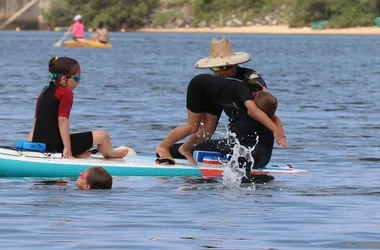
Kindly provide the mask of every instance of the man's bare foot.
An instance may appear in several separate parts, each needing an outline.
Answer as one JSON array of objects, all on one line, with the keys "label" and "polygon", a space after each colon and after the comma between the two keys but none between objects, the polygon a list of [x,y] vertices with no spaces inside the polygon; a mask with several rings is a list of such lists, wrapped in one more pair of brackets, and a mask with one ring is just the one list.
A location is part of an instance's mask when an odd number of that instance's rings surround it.
[{"label": "man's bare foot", "polygon": [[186,157],[187,160],[193,165],[197,165],[197,161],[193,158],[191,150],[188,150],[183,147],[183,146],[184,145],[180,146],[179,151],[182,155]]},{"label": "man's bare foot", "polygon": [[87,152],[82,153],[82,154],[76,156],[75,158],[83,159],[87,159],[87,158],[91,157],[92,153],[87,151]]},{"label": "man's bare foot", "polygon": [[170,149],[168,148],[163,147],[160,145],[159,144],[156,148],[156,151],[158,155],[160,158],[164,158],[173,159],[173,158],[170,153]]}]

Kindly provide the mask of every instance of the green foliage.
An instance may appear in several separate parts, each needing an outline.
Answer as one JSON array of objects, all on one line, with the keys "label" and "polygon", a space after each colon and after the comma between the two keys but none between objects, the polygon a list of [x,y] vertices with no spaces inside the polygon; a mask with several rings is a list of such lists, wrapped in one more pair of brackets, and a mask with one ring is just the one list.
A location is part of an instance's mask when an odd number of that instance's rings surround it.
[{"label": "green foliage", "polygon": [[243,22],[250,21],[256,16],[263,16],[268,13],[273,11],[278,8],[289,0],[193,0],[193,7],[195,14],[194,26],[198,24],[203,20],[214,23],[219,23],[220,19],[220,15],[226,19],[231,17],[231,15],[235,15],[239,19],[243,21]]},{"label": "green foliage", "polygon": [[152,26],[155,27],[159,27],[159,26],[163,27],[166,23],[174,21],[177,18],[182,18],[184,17],[180,14],[175,12],[169,11],[164,11],[166,12],[161,12],[154,15],[153,20]]},{"label": "green foliage", "polygon": [[[334,27],[339,28],[346,27],[374,25],[373,18],[380,16],[380,0],[164,0],[61,0],[54,0],[53,7],[49,12],[43,14],[45,18],[52,27],[59,26],[69,26],[72,22],[72,18],[77,14],[81,14],[84,18],[87,29],[90,27],[95,28],[98,22],[102,21],[111,29],[118,29],[122,26],[133,27],[141,27],[147,25],[162,26],[169,22],[181,17],[177,9],[190,2],[194,11],[194,20],[193,25],[198,26],[200,22],[206,21],[210,24],[223,24],[234,15],[243,22],[250,21],[255,17],[263,17],[268,14],[272,13],[286,17],[291,27],[297,27],[310,26],[317,21],[328,20],[327,27]],[[286,6],[286,13],[284,8],[281,6]]]},{"label": "green foliage", "polygon": [[53,8],[47,13],[44,14],[45,18],[51,26],[64,26],[72,23],[72,18],[77,14],[81,14],[85,22],[87,28],[91,27],[95,28],[98,22],[102,21],[111,29],[118,29],[125,25],[128,27],[141,27],[150,22],[150,19],[153,12],[159,5],[159,0],[141,0],[137,1],[133,0],[81,0],[80,2],[77,0],[55,0],[53,4]]},{"label": "green foliage", "polygon": [[289,13],[289,23],[291,27],[297,27],[308,26],[315,22],[322,20],[329,20],[327,27],[330,28],[342,28],[360,26],[373,26],[373,18],[379,14],[380,10],[380,0],[314,0],[310,1],[302,0],[290,0],[291,7],[291,13]]},{"label": "green foliage", "polygon": [[171,1],[167,3],[165,7],[168,9],[177,8],[182,6],[190,2],[192,0],[173,0],[175,1]]}]

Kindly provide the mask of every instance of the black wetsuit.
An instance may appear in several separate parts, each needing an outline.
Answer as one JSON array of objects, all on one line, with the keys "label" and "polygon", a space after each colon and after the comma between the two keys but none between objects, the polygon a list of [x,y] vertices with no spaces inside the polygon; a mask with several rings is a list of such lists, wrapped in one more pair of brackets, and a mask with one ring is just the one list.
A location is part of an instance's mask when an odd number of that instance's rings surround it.
[{"label": "black wetsuit", "polygon": [[[201,91],[210,88],[212,94],[219,90],[219,98],[209,99],[207,105],[211,105],[213,110],[217,110],[217,107],[224,111],[229,118],[229,122],[228,126],[230,131],[236,134],[236,138],[238,139],[240,144],[246,147],[256,147],[252,152],[254,160],[253,168],[258,168],[266,166],[269,162],[272,154],[274,139],[273,133],[263,125],[249,116],[243,102],[244,98],[248,98],[253,99],[252,92],[256,90],[244,83],[250,82],[250,86],[256,86],[257,90],[261,90],[263,87],[267,87],[266,83],[256,71],[250,69],[238,67],[235,80],[231,80],[231,78],[217,77],[210,75],[199,75],[193,78],[201,82],[200,85],[204,82],[207,86],[199,90],[198,96],[211,98]],[[224,155],[232,154],[234,143],[226,138],[221,140],[208,140],[196,146],[193,150],[199,150],[219,152]],[[185,158],[178,150],[182,143],[179,143],[172,146],[170,150],[171,155],[175,158]],[[245,159],[239,158],[240,165],[253,165],[249,162],[247,163]],[[244,94],[241,90],[243,90],[239,85],[245,86]],[[250,169],[247,169],[247,176],[250,177]],[[187,100],[187,107],[190,103],[194,102]],[[218,113],[211,113],[220,116],[221,111]],[[223,98],[228,95],[230,98]],[[189,98],[189,92],[187,97]]]},{"label": "black wetsuit", "polygon": [[[36,121],[33,134],[32,142],[38,142],[45,143],[47,151],[52,152],[63,152],[64,148],[60,133],[58,122],[58,117],[64,117],[69,118],[70,113],[73,101],[73,97],[72,90],[60,86],[58,87],[51,83],[50,85],[43,90],[37,101],[35,116]],[[85,152],[93,146],[93,136],[91,131],[79,133],[70,135],[71,143],[71,148],[73,157]]]}]

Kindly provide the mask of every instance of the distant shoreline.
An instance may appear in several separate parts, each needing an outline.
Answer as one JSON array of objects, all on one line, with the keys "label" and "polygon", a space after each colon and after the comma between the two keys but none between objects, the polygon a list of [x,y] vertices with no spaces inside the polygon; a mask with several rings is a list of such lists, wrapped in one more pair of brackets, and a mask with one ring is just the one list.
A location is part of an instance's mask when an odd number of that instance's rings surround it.
[{"label": "distant shoreline", "polygon": [[333,29],[312,30],[310,27],[298,28],[290,28],[285,25],[277,25],[273,26],[255,26],[233,27],[209,28],[175,28],[171,29],[159,28],[145,28],[134,30],[137,32],[145,32],[168,33],[217,33],[240,34],[325,34],[348,35],[380,35],[380,27],[375,26],[371,27],[357,27],[353,28]]}]

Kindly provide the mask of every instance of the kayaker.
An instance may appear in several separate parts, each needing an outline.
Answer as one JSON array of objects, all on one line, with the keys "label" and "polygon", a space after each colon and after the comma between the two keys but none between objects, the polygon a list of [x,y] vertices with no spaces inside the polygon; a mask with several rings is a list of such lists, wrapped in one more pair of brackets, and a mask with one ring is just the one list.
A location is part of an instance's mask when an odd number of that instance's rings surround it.
[{"label": "kayaker", "polygon": [[112,177],[104,168],[100,167],[94,167],[90,168],[85,171],[81,172],[77,180],[76,185],[79,189],[111,189],[113,180]]},{"label": "kayaker", "polygon": [[[277,107],[277,101],[270,93],[260,92],[254,92],[256,86],[236,79],[209,75],[210,74],[201,74],[194,77],[190,82],[187,89],[187,93],[186,104],[188,116],[188,121],[186,125],[176,127],[156,148],[157,153],[160,157],[159,161],[170,163],[174,163],[173,159],[170,153],[170,148],[173,144],[186,137],[190,136],[188,140],[179,148],[179,152],[187,158],[191,164],[196,165],[197,163],[192,155],[192,148],[205,140],[210,138],[215,131],[216,123],[222,111],[222,107],[233,107],[248,119],[251,120],[250,126],[259,124],[263,124],[268,128],[267,130],[272,131],[279,145],[286,148],[286,142],[283,130],[276,125],[271,119]],[[203,136],[197,136],[195,133],[199,130],[201,121],[204,125]],[[239,137],[243,142],[246,141],[254,140],[256,145],[256,137],[253,133],[251,138]],[[232,112],[226,112],[230,119],[234,119],[236,114]],[[231,132],[235,132],[232,127]]]},{"label": "kayaker", "polygon": [[[216,76],[231,77],[250,85],[253,91],[268,91],[267,85],[259,73],[253,69],[241,67],[238,65],[252,60],[249,54],[244,52],[234,52],[232,46],[224,36],[221,40],[213,39],[210,48],[210,55],[197,61],[195,68],[209,68]],[[266,166],[270,161],[272,153],[274,140],[273,135],[265,126],[253,119],[248,115],[244,107],[238,107],[231,105],[222,105],[222,108],[229,118],[228,126],[230,131],[235,133],[241,145],[248,147],[252,147],[256,145],[252,155],[254,159],[254,167],[258,168]],[[210,139],[196,146],[193,150],[214,151],[225,154],[231,151],[231,145],[228,145],[228,138],[216,140]],[[178,151],[182,144],[181,142],[172,146],[169,153],[175,158],[186,158]],[[275,113],[271,119],[281,130],[283,135],[284,132],[281,120]],[[201,137],[205,134],[203,126],[193,137]],[[249,177],[244,180],[248,182],[253,178]],[[217,124],[220,117],[220,113],[217,118]],[[259,140],[255,139],[258,134]],[[242,164],[246,164],[243,159]]]},{"label": "kayaker", "polygon": [[50,152],[62,152],[63,158],[87,158],[91,156],[91,152],[87,152],[91,147],[96,145],[99,152],[106,158],[121,158],[126,156],[128,152],[128,147],[119,147],[113,151],[110,136],[105,130],[96,130],[80,133],[70,134],[69,117],[74,98],[73,91],[80,82],[81,76],[81,69],[79,63],[74,59],[67,57],[52,57],[49,62],[49,71],[51,74],[51,80],[48,86],[46,86],[38,97],[35,114],[34,123],[29,135],[28,141],[46,143],[46,150]]},{"label": "kayaker", "polygon": [[78,39],[83,39],[84,37],[84,31],[85,29],[82,17],[78,13],[73,19],[74,23],[71,28],[71,32],[73,36],[73,40],[76,41],[78,41]]},{"label": "kayaker", "polygon": [[109,42],[109,35],[108,30],[104,27],[104,23],[103,22],[99,22],[96,32],[95,37],[98,42],[106,44]]}]

